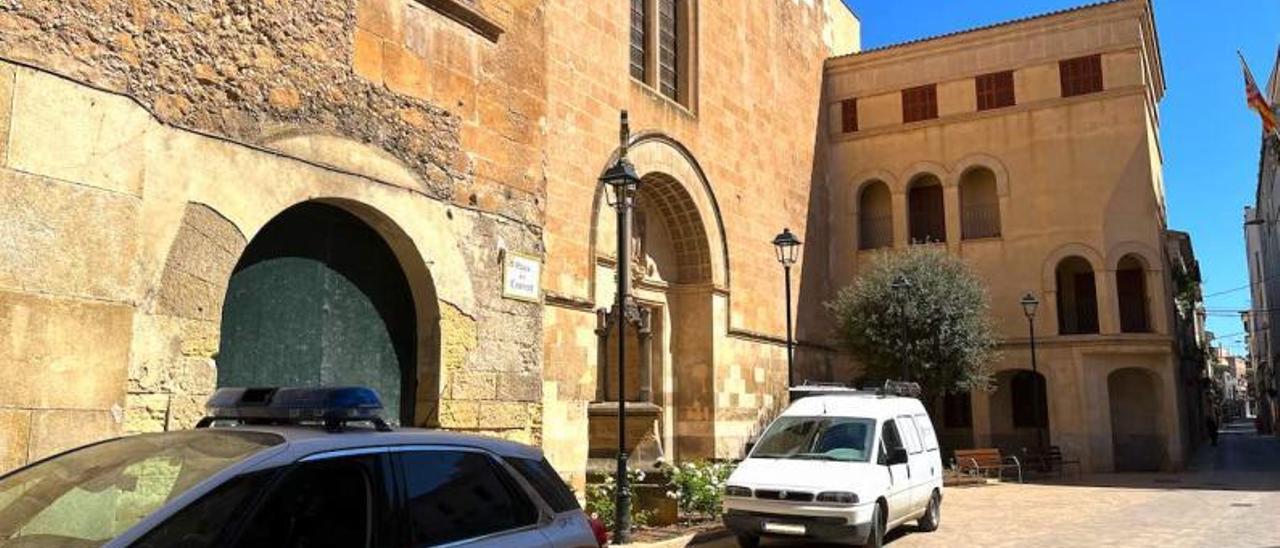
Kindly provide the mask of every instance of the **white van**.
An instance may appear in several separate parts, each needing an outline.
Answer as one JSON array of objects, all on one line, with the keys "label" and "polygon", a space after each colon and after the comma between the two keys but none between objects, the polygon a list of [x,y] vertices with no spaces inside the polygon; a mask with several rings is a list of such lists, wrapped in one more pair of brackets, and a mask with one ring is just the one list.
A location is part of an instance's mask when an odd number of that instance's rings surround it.
[{"label": "white van", "polygon": [[886,532],[915,519],[922,531],[933,531],[939,526],[943,469],[934,428],[919,399],[846,389],[825,389],[813,395],[796,399],[767,429],[727,481],[724,500],[724,522],[743,548],[755,548],[764,536],[801,538],[881,547]]}]

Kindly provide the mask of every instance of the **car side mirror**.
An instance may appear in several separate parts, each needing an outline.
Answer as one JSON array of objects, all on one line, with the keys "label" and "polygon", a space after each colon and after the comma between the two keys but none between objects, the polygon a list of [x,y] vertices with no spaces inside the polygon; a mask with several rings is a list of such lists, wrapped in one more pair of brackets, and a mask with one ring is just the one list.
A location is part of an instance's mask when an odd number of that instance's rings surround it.
[{"label": "car side mirror", "polygon": [[908,453],[905,448],[897,448],[890,453],[886,465],[891,466],[899,464],[906,464],[909,460]]}]

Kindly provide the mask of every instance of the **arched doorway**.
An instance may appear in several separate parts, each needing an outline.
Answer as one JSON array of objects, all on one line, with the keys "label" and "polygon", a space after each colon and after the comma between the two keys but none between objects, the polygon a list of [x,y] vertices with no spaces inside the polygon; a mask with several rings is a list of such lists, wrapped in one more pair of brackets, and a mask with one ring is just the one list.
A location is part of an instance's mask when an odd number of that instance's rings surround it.
[{"label": "arched doorway", "polygon": [[1055,270],[1059,335],[1078,334],[1095,334],[1099,332],[1099,326],[1095,275],[1092,267],[1087,260],[1078,256],[1070,256],[1060,261]]},{"label": "arched doorway", "polygon": [[913,179],[908,187],[908,227],[910,243],[917,244],[943,242],[947,241],[943,187],[939,178],[932,174],[923,174]]},{"label": "arched doorway", "polygon": [[[643,176],[633,211],[629,273],[633,282],[633,298],[649,315],[651,331],[642,339],[633,327],[627,327],[625,372],[627,384],[628,418],[628,444],[637,439],[629,452],[636,459],[688,460],[714,457],[713,292],[712,252],[705,223],[692,196],[681,181],[666,173],[652,172]],[[597,400],[591,407],[591,457],[602,459],[616,455],[617,444],[615,432],[617,391],[617,328],[613,325],[599,350]],[[602,209],[597,219],[598,254],[597,279],[613,280],[614,210]],[[612,283],[600,284],[599,307],[611,307],[614,299]]]},{"label": "arched doorway", "polygon": [[1159,423],[1160,386],[1153,373],[1143,369],[1130,367],[1113,371],[1107,379],[1112,435],[1113,461],[1115,471],[1159,471],[1165,459],[1165,444]]},{"label": "arched doorway", "polygon": [[375,388],[384,400],[386,418],[414,424],[417,381],[418,324],[414,296],[395,252],[374,228],[346,209],[325,203],[307,202],[289,208],[267,223],[248,245],[231,275],[223,310],[220,350],[217,360],[219,386],[293,386],[360,385]]},{"label": "arched doorway", "polygon": [[989,418],[992,444],[1008,454],[1021,454],[1024,448],[1030,450],[1038,448],[1042,440],[1046,447],[1051,444],[1047,384],[1044,375],[1028,370],[1008,370],[999,372],[995,377],[996,389],[990,396]]},{"label": "arched doorway", "polygon": [[1141,259],[1135,255],[1131,254],[1123,257],[1117,264],[1116,277],[1116,288],[1120,319],[1121,331],[1125,333],[1145,333],[1151,331],[1148,310],[1148,300],[1146,286],[1146,268]]}]

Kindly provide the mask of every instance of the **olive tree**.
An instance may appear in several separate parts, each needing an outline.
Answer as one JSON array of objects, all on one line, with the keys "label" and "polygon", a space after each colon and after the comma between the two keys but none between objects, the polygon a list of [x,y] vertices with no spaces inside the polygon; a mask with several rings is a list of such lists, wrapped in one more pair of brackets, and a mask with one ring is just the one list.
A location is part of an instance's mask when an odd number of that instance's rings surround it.
[{"label": "olive tree", "polygon": [[990,317],[987,291],[982,282],[966,264],[942,250],[931,246],[911,246],[906,251],[881,253],[853,284],[842,289],[827,306],[834,316],[840,338],[853,355],[865,368],[866,377],[873,379],[899,379],[905,362],[911,380],[920,383],[926,402],[943,394],[987,389],[991,379],[989,364],[995,357],[996,338]]}]

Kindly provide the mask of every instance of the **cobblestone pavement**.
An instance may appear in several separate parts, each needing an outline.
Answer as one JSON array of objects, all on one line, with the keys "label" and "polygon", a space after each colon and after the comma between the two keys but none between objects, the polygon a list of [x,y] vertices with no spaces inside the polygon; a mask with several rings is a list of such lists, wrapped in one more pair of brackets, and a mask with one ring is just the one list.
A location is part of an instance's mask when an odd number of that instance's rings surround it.
[{"label": "cobblestone pavement", "polygon": [[[888,545],[894,548],[983,546],[988,547],[1109,546],[1142,547],[1280,547],[1280,438],[1255,435],[1251,423],[1237,422],[1225,428],[1218,447],[1203,447],[1186,472],[1175,474],[1100,474],[1063,484],[1004,484],[974,488],[947,489],[941,528],[933,533],[916,532],[910,524],[891,534]],[[766,541],[763,546],[806,546],[796,542]],[[731,537],[705,546],[737,546]]]}]

